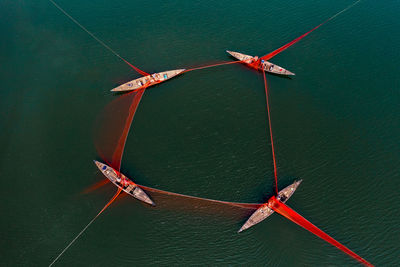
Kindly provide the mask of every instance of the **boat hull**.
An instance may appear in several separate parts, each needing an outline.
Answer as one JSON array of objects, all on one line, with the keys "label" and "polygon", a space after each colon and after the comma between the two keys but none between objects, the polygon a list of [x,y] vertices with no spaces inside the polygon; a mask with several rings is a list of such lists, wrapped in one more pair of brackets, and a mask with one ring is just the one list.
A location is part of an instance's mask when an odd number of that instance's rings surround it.
[{"label": "boat hull", "polygon": [[136,184],[121,173],[118,173],[116,170],[109,166],[103,163],[96,161],[94,161],[96,165],[103,174],[104,175],[115,185],[126,193],[141,201],[151,205],[155,206],[155,204],[147,194]]},{"label": "boat hull", "polygon": [[[275,211],[268,207],[268,201],[255,211],[243,225],[239,230],[238,232],[241,232],[261,222],[274,213],[274,212]],[[303,180],[299,180],[290,185],[278,192],[278,196],[277,197],[281,202],[285,203],[293,194],[302,181]]]},{"label": "boat hull", "polygon": [[248,65],[253,68],[267,72],[269,72],[275,74],[288,76],[291,75],[295,75],[295,74],[277,65],[267,61],[263,60],[257,60],[255,57],[237,52],[229,51],[225,51],[230,54],[230,55]]},{"label": "boat hull", "polygon": [[163,82],[183,73],[186,69],[176,69],[178,70],[173,70],[156,73],[138,78],[130,81],[112,89],[111,91],[116,92],[130,91],[137,90],[157,84]]}]

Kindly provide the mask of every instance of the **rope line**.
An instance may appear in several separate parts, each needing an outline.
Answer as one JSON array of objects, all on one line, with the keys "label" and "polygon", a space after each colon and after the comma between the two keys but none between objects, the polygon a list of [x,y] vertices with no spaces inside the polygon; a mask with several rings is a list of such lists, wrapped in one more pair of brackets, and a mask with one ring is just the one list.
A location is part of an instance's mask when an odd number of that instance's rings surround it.
[{"label": "rope line", "polygon": [[83,228],[81,232],[79,232],[77,236],[68,244],[54,260],[50,263],[49,267],[51,267],[68,249],[86,230],[100,215],[118,196],[121,192],[121,189],[118,188],[117,192],[115,194],[111,199],[102,209],[87,225]]},{"label": "rope line", "polygon": [[221,204],[228,205],[245,209],[255,210],[261,206],[263,204],[255,203],[246,203],[234,202],[224,201],[206,198],[199,197],[188,195],[177,193],[172,192],[159,189],[150,187],[149,186],[137,185],[141,188],[147,191],[158,193],[170,196],[180,197],[185,198],[202,201]]},{"label": "rope line", "polygon": [[374,266],[373,265],[339,242],[317,227],[309,221],[289,207],[277,199],[273,196],[268,202],[268,206],[281,215],[302,227],[325,241],[329,243],[358,261],[364,265],[370,267]]},{"label": "rope line", "polygon": [[110,47],[101,40],[88,30],[81,24],[56,3],[52,0],[49,0],[49,1],[66,16],[83,30],[87,33],[94,39],[104,47],[107,49],[116,56],[122,60],[128,65],[140,74],[144,76],[150,75],[149,74],[145,72],[134,66],[117,53],[117,52]]},{"label": "rope line", "polygon": [[341,11],[331,17],[320,24],[309,31],[300,36],[288,43],[283,46],[264,56],[259,59],[259,61],[264,60],[268,60],[285,50],[296,43],[321,26],[338,16],[342,13],[353,7],[353,6],[357,4],[362,0],[358,0]]},{"label": "rope line", "polygon": [[239,63],[243,61],[230,61],[228,62],[219,63],[203,66],[197,67],[185,70],[184,73],[186,72],[190,72],[190,71],[203,69],[219,66],[225,65]]},{"label": "rope line", "polygon": [[273,160],[274,172],[275,184],[276,194],[278,194],[279,189],[278,191],[277,174],[277,168],[275,155],[275,151],[274,147],[272,130],[271,123],[270,111],[269,102],[268,89],[265,72],[263,71],[264,84],[266,97],[267,107],[268,119],[269,127],[270,137],[272,152]]}]

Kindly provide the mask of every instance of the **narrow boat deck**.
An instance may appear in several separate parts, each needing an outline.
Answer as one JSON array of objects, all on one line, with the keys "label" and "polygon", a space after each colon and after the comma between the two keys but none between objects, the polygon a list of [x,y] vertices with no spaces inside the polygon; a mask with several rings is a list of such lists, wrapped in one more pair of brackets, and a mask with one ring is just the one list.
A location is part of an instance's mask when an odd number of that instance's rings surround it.
[{"label": "narrow boat deck", "polygon": [[118,174],[116,170],[109,166],[100,162],[96,161],[94,161],[96,165],[105,176],[115,185],[126,193],[132,196],[137,199],[153,206],[155,206],[155,204],[147,194],[136,184],[121,173]]},{"label": "narrow boat deck", "polygon": [[130,91],[136,90],[147,87],[163,82],[183,73],[186,69],[176,69],[178,70],[173,70],[156,73],[138,78],[130,81],[112,89],[111,91],[115,92]]},{"label": "narrow boat deck", "polygon": [[268,61],[262,60],[261,60],[257,63],[258,59],[259,58],[255,57],[237,52],[229,51],[225,51],[230,54],[230,55],[248,65],[250,65],[255,68],[261,70],[275,74],[288,76],[291,75],[295,75],[295,74],[283,68]]},{"label": "narrow boat deck", "polygon": [[[274,212],[275,211],[268,207],[268,202],[267,202],[257,209],[243,225],[239,230],[238,232],[241,232],[261,222],[274,213]],[[298,180],[293,183],[280,191],[278,193],[277,199],[284,203],[291,197],[298,187],[302,181],[303,180]]]}]

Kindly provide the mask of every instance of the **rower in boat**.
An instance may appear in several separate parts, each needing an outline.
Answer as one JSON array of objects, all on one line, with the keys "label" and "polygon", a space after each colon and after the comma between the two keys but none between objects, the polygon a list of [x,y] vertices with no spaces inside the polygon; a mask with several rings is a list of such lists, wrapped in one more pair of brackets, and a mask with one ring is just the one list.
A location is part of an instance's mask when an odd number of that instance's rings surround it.
[{"label": "rower in boat", "polygon": [[101,172],[115,185],[126,193],[141,201],[151,205],[155,207],[155,204],[151,199],[139,186],[124,175],[111,167],[105,164],[98,161],[94,160],[94,162]]},{"label": "rower in boat", "polygon": [[111,91],[115,92],[134,91],[135,91],[149,87],[165,81],[183,73],[186,69],[176,69],[178,70],[163,71],[165,72],[156,73],[138,78],[130,81],[112,89]]},{"label": "rower in boat", "polygon": [[[261,222],[274,213],[274,210],[270,208],[268,204],[270,202],[266,202],[254,212],[238,231],[239,232],[241,232]],[[298,187],[302,181],[303,180],[298,180],[293,183],[282,190],[278,192],[277,199],[284,203],[291,197]]]},{"label": "rower in boat", "polygon": [[262,58],[260,58],[257,56],[252,56],[244,54],[238,52],[228,51],[229,50],[225,51],[230,54],[230,55],[248,65],[249,67],[263,71],[268,72],[275,74],[287,76],[291,75],[295,75],[295,74],[277,65],[267,61]]}]

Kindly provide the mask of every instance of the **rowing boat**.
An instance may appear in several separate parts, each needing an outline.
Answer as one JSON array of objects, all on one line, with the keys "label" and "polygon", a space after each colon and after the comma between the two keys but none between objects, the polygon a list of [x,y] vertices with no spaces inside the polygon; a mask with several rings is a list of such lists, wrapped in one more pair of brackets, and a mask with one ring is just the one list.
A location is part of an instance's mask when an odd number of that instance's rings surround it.
[{"label": "rowing boat", "polygon": [[145,192],[136,184],[124,175],[123,174],[116,171],[116,170],[109,166],[105,164],[95,160],[94,162],[99,169],[112,183],[125,192],[130,195],[139,200],[151,205],[155,206],[155,204]]},{"label": "rowing boat", "polygon": [[[238,232],[241,232],[261,222],[274,213],[274,210],[268,207],[268,202],[267,202],[257,209],[243,225],[239,230]],[[303,180],[298,180],[293,183],[280,191],[278,193],[277,199],[284,203],[291,197],[298,187],[302,181]]]},{"label": "rowing boat", "polygon": [[277,65],[265,60],[259,60],[258,57],[255,57],[237,52],[228,51],[225,51],[235,58],[252,67],[261,70],[275,74],[288,76],[291,75],[295,75],[295,74]]},{"label": "rowing boat", "polygon": [[173,70],[156,73],[138,78],[125,83],[111,90],[111,91],[116,92],[130,91],[137,90],[157,84],[163,82],[183,73],[186,69],[176,69],[178,70]]}]

